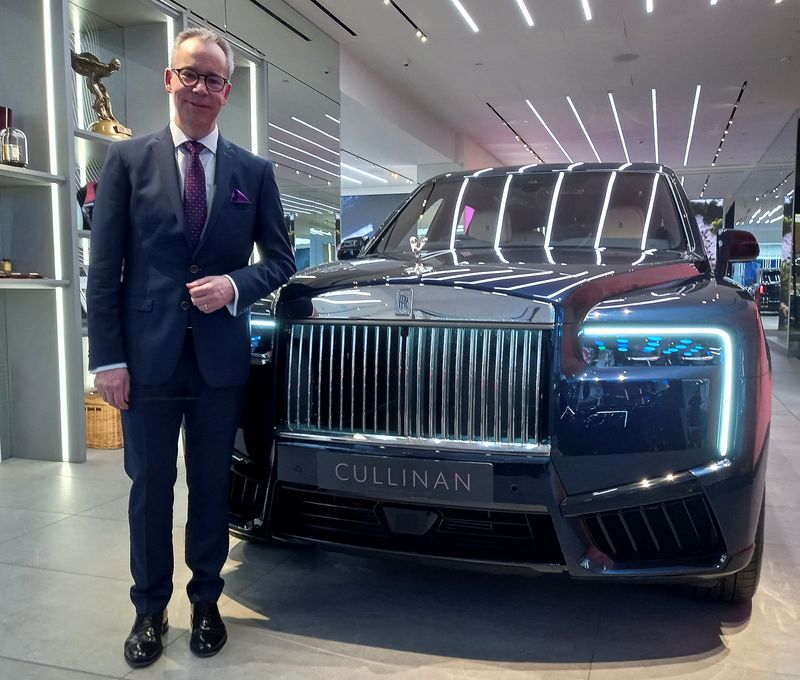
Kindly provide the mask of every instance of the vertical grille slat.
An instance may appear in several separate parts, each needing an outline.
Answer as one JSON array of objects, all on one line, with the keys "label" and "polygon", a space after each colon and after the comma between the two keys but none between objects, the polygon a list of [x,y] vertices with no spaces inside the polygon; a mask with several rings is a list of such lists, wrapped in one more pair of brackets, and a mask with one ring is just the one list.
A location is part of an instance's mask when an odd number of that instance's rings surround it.
[{"label": "vertical grille slat", "polygon": [[496,446],[534,446],[541,442],[539,419],[544,331],[484,327],[372,324],[339,322],[311,323],[292,324],[288,336],[288,394],[286,416],[289,429],[296,432],[363,433],[424,439],[469,442],[479,441]]}]

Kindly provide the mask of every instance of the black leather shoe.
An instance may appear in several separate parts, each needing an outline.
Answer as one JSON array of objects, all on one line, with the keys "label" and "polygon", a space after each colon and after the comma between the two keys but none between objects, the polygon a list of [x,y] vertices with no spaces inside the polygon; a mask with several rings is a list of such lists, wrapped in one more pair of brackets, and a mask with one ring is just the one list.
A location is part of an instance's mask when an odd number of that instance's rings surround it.
[{"label": "black leather shoe", "polygon": [[192,603],[190,648],[193,653],[200,657],[209,657],[218,653],[227,641],[227,635],[226,628],[222,620],[216,603],[206,602]]},{"label": "black leather shoe", "polygon": [[168,623],[166,612],[151,613],[137,614],[136,618],[130,633],[124,644],[124,656],[127,663],[134,668],[142,668],[150,665],[160,657],[163,651],[161,636],[168,631]]}]

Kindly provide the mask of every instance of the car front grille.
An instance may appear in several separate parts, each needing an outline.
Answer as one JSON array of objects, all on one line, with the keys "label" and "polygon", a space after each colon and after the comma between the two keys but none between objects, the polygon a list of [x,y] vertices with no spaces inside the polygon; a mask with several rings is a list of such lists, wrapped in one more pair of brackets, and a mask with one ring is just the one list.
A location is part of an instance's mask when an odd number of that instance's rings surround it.
[{"label": "car front grille", "polygon": [[288,375],[287,424],[290,431],[339,434],[362,433],[442,441],[479,442],[496,446],[531,446],[541,442],[541,380],[546,330],[527,329],[443,326],[435,325],[391,325],[336,323],[300,323],[291,325],[288,341]]},{"label": "car front grille", "polygon": [[[399,551],[413,554],[500,563],[565,564],[550,515],[542,514],[433,506],[354,498],[282,485],[277,490],[273,532],[275,536],[323,541],[345,546]],[[421,534],[407,534],[393,530],[390,514],[394,512],[424,513],[430,517],[430,527]]]},{"label": "car front grille", "polygon": [[724,544],[716,521],[706,498],[701,494],[677,500],[588,515],[582,517],[595,545],[614,560],[625,561],[673,559],[716,559],[724,550]]}]

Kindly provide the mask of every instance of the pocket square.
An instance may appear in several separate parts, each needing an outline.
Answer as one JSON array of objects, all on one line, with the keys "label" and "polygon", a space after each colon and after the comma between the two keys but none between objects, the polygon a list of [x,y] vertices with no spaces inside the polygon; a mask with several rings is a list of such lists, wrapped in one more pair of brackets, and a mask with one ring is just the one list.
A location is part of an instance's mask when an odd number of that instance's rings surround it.
[{"label": "pocket square", "polygon": [[251,203],[250,199],[242,192],[237,189],[233,189],[229,199],[231,203],[243,204],[247,204]]}]

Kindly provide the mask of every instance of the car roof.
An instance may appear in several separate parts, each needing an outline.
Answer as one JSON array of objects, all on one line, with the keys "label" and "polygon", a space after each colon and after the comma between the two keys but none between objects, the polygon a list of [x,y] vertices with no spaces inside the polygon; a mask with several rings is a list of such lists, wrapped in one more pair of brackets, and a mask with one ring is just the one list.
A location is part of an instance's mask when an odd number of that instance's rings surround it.
[{"label": "car roof", "polygon": [[457,171],[441,174],[430,179],[435,181],[446,179],[462,179],[468,177],[506,176],[511,173],[518,174],[531,174],[569,171],[570,172],[608,172],[612,171],[628,173],[662,173],[675,177],[674,170],[662,164],[652,163],[591,163],[577,162],[575,163],[543,164],[532,164],[517,166],[492,167],[473,170]]}]

